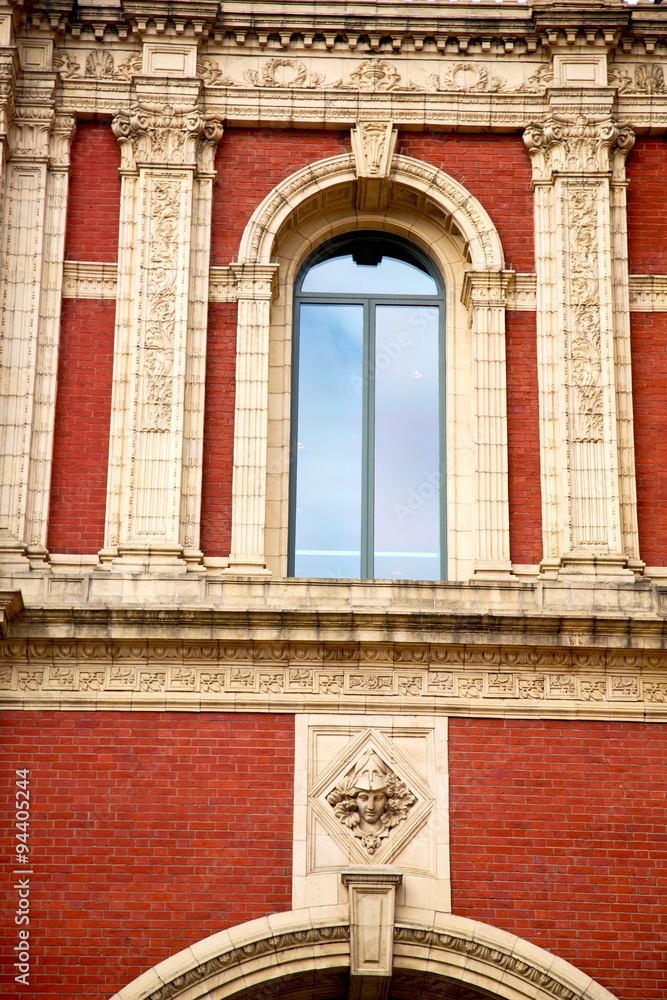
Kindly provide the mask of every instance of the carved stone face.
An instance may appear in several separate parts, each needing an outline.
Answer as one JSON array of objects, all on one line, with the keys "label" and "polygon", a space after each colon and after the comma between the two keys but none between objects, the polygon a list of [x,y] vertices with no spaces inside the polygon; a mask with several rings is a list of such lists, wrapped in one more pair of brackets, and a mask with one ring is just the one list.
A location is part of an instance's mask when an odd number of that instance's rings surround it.
[{"label": "carved stone face", "polygon": [[381,789],[376,791],[360,790],[356,796],[356,804],[360,819],[359,827],[364,832],[377,832],[381,826],[381,818],[385,810],[387,801],[387,792]]}]

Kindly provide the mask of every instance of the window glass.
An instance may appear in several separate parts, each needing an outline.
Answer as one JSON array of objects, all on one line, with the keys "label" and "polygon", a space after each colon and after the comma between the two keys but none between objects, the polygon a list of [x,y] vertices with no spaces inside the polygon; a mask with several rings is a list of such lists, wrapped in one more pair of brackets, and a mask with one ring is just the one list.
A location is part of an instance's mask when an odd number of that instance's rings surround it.
[{"label": "window glass", "polygon": [[294,332],[289,574],[299,577],[405,579],[442,579],[445,559],[442,525],[444,508],[443,349],[443,300],[433,267],[416,250],[392,238],[364,232],[332,242],[314,255],[297,283]]},{"label": "window glass", "polygon": [[344,293],[404,295],[437,295],[437,287],[433,278],[426,272],[407,262],[386,256],[377,265],[356,264],[351,254],[334,258],[315,265],[310,269],[303,282],[302,292],[339,292]]}]

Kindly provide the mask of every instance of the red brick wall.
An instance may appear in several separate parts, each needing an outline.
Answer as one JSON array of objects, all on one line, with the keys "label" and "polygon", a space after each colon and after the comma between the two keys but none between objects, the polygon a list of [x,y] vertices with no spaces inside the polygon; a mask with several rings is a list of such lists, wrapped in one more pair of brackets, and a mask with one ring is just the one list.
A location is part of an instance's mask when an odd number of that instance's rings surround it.
[{"label": "red brick wall", "polygon": [[315,161],[350,151],[350,130],[341,133],[315,130],[227,129],[219,145],[215,162],[218,177],[214,189],[212,223],[212,264],[219,265],[237,260],[239,244],[245,227],[255,209],[275,186],[295,171]]},{"label": "red brick wall", "polygon": [[[5,757],[5,768],[31,767],[31,903],[30,945],[34,952],[30,989],[21,986],[18,995],[50,1000],[84,996],[108,997],[147,968],[222,928],[291,907],[291,866],[293,766],[293,718],[285,715],[251,715],[41,712],[4,714],[4,725],[15,730],[15,743]],[[8,859],[14,812],[14,785],[11,771],[2,781],[5,898],[15,902]],[[3,996],[13,987],[13,971],[3,965]],[[12,905],[9,944],[15,944]]]},{"label": "red brick wall", "polygon": [[65,260],[117,262],[120,197],[120,179],[118,173],[120,158],[118,143],[108,123],[94,122],[80,122],[72,145],[71,166],[65,247]]},{"label": "red brick wall", "polygon": [[650,567],[667,565],[667,313],[635,313],[631,315],[631,334],[637,489],[640,550],[641,557]]},{"label": "red brick wall", "polygon": [[235,396],[236,303],[210,303],[209,310],[203,455],[201,529],[201,549],[206,556],[218,557],[229,555],[231,538],[232,476],[233,466],[233,431]]},{"label": "red brick wall", "polygon": [[568,721],[498,721],[454,719],[450,721],[450,779],[453,912],[487,922],[547,948],[594,978],[621,1000],[653,1000],[667,996],[667,969],[661,937],[667,889],[664,824],[667,789],[667,728],[659,725]]},{"label": "red brick wall", "polygon": [[533,194],[531,188],[531,168],[529,156],[520,136],[414,133],[400,133],[398,152],[428,162],[449,174],[463,185],[479,200],[498,230],[505,254],[505,267],[524,272],[534,272]]},{"label": "red brick wall", "polygon": [[664,195],[664,179],[667,173],[667,142],[664,137],[646,138],[638,138],[627,160],[627,175],[630,182],[627,195],[628,215],[628,246],[630,274],[663,274],[667,272],[667,242],[664,237],[667,226],[667,206]]},{"label": "red brick wall", "polygon": [[[400,133],[399,152],[427,161],[449,173],[470,190],[481,202],[498,228],[505,252],[507,267],[523,271],[534,271],[533,221],[530,160],[519,136],[473,136],[469,135]],[[243,230],[254,209],[276,184],[300,168],[316,160],[350,151],[349,132],[342,133],[314,130],[229,129],[225,133],[218,148],[216,163],[218,179],[214,190],[212,264],[223,264],[235,260]]]},{"label": "red brick wall", "polygon": [[64,300],[62,304],[61,339],[56,407],[53,466],[48,548],[57,553],[96,553],[103,547],[113,363],[115,302],[107,300]]},{"label": "red brick wall", "polygon": [[512,562],[539,564],[542,556],[540,453],[539,448],[539,412],[536,343],[536,316],[534,312],[508,311],[506,315],[506,336],[509,498],[510,512],[510,548]]}]

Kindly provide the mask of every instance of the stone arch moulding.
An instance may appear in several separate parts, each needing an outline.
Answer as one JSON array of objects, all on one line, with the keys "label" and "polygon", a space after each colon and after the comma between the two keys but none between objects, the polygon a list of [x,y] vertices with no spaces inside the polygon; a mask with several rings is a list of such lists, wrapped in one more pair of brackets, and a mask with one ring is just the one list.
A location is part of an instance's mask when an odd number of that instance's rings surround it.
[{"label": "stone arch moulding", "polygon": [[[502,244],[492,220],[479,201],[456,180],[432,165],[398,154],[393,157],[388,182],[428,200],[446,218],[465,243],[465,279],[457,290],[470,316],[470,434],[473,470],[470,494],[472,533],[469,562],[471,575],[497,579],[510,578],[505,341],[505,308],[514,273],[505,270]],[[275,187],[253,213],[241,240],[238,259],[238,310],[232,528],[232,547],[228,574],[267,575],[265,542],[271,300],[278,286],[277,241],[309,202],[340,187],[352,188],[357,181],[355,157],[347,153],[305,166]],[[378,225],[385,225],[391,218],[391,207],[378,214]]]},{"label": "stone arch moulding", "polygon": [[[283,984],[292,997],[298,995],[298,982],[304,982],[304,996],[317,996],[317,981],[320,976],[327,995],[334,996],[336,975],[344,990],[350,965],[350,927],[347,905],[289,911],[242,924],[204,939],[155,966],[116,993],[110,1000],[224,1000],[236,997],[279,996]],[[419,996],[428,979],[439,984],[434,996],[444,996],[448,983],[456,996],[458,986],[468,987],[466,995],[514,1000],[617,1000],[610,992],[568,962],[543,949],[495,927],[461,917],[428,910],[397,908],[393,936],[393,974],[408,991],[413,980],[412,996]]]}]

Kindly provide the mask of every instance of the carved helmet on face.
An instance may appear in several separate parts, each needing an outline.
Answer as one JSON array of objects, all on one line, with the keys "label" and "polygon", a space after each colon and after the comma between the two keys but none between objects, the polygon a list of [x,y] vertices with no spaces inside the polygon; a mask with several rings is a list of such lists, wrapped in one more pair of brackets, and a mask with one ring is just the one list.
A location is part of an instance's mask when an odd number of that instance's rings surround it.
[{"label": "carved helmet on face", "polygon": [[387,792],[389,774],[386,766],[373,749],[362,758],[357,766],[354,776],[354,784],[357,792],[368,791],[380,791]]}]

